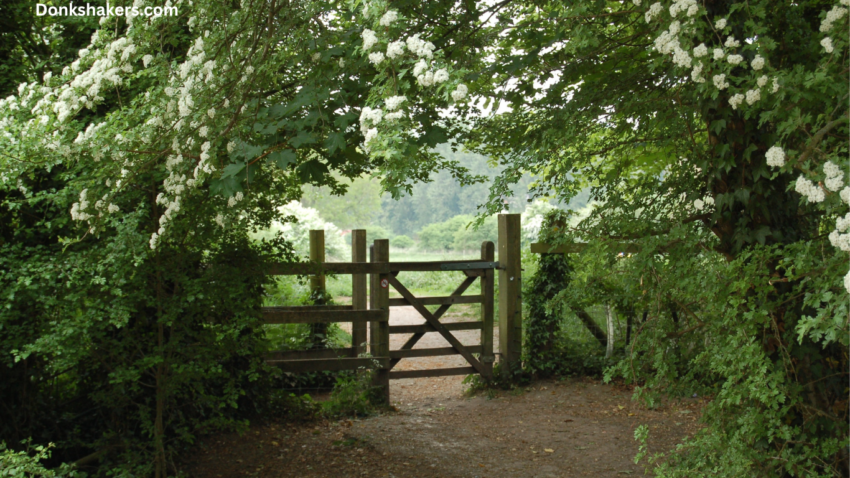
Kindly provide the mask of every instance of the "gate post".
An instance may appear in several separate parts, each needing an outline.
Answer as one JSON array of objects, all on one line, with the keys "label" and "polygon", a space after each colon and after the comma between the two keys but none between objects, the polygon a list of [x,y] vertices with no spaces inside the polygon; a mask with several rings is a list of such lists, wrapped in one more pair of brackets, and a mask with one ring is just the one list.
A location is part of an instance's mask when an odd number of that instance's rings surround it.
[{"label": "gate post", "polygon": [[[324,230],[310,230],[309,235],[309,257],[311,261],[321,264],[325,262],[325,245]],[[327,347],[327,337],[328,323],[314,323],[310,324],[311,344],[311,349],[323,349]],[[326,280],[323,270],[320,274],[311,276],[310,281],[311,298],[313,298],[316,305],[325,305],[324,299],[326,288]]]},{"label": "gate post", "polygon": [[[353,310],[366,310],[368,307],[367,296],[367,279],[366,274],[352,274],[352,306]],[[352,257],[351,259],[353,263],[367,263],[366,246],[366,230],[352,230]],[[352,323],[352,346],[354,349],[354,356],[367,352],[364,344],[367,340],[367,324],[364,322]]]},{"label": "gate post", "polygon": [[522,310],[521,287],[521,218],[520,214],[498,214],[498,221],[499,275],[499,294],[500,366],[502,379],[511,380],[511,372],[521,367],[522,343]]},{"label": "gate post", "polygon": [[[494,303],[494,271],[491,269],[486,269],[480,279],[482,301],[481,312],[482,327],[480,344],[482,345],[482,351],[480,356],[480,360],[488,372],[487,380],[492,379],[493,373],[493,364],[494,360],[493,347]],[[492,241],[484,241],[481,247],[481,260],[484,262],[493,262],[495,259],[495,247]]]},{"label": "gate post", "polygon": [[[379,309],[385,311],[387,319],[389,318],[389,274],[371,274],[370,309]],[[389,357],[389,326],[388,321],[370,323],[370,340],[371,356],[376,357]],[[380,368],[375,371],[373,385],[381,389],[379,393],[380,401],[388,405],[390,404],[389,385],[389,368]],[[389,262],[389,241],[385,239],[374,240],[374,244],[371,248],[371,261],[376,263]]]}]

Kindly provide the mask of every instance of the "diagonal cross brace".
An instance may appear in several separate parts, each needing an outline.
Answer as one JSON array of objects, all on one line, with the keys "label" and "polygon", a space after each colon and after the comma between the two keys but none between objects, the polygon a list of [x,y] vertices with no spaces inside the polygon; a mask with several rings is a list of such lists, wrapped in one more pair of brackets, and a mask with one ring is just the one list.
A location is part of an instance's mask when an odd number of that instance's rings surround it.
[{"label": "diagonal cross brace", "polygon": [[452,347],[466,359],[469,364],[473,366],[478,373],[487,377],[487,370],[445,327],[438,319],[431,314],[425,306],[421,304],[415,296],[409,291],[394,277],[391,274],[389,278],[390,283],[427,321],[433,327],[450,343]]},{"label": "diagonal cross brace", "polygon": [[[450,295],[452,296],[461,295],[465,292],[468,287],[474,283],[477,277],[467,277]],[[424,337],[425,333],[414,333],[399,350],[407,350],[412,349],[419,340]],[[443,304],[432,314],[438,321],[444,313],[450,308],[451,304]],[[390,359],[389,368],[390,369],[394,368],[401,360],[400,358]]]}]

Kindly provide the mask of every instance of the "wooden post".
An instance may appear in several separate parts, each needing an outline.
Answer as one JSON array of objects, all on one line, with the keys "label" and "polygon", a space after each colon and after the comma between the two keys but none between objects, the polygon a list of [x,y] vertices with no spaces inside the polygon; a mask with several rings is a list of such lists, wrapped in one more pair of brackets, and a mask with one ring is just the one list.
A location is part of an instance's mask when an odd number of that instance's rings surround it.
[{"label": "wooden post", "polygon": [[[310,261],[320,263],[325,263],[325,245],[324,230],[311,230],[309,233],[309,247]],[[315,305],[325,305],[326,278],[324,272],[310,277],[310,284],[311,296]],[[327,339],[328,323],[315,323],[310,325],[311,345],[311,349],[323,349],[327,347]]]},{"label": "wooden post", "polygon": [[[482,325],[480,342],[482,347],[480,360],[488,372],[486,379],[491,379],[494,359],[493,349],[494,301],[494,273],[493,269],[487,269],[480,278],[481,292],[482,297],[481,314]],[[493,262],[495,259],[495,247],[492,241],[484,241],[481,247],[481,260],[484,262]]]},{"label": "wooden post", "polygon": [[522,309],[521,286],[521,216],[517,214],[498,214],[498,241],[500,269],[499,273],[500,337],[500,366],[502,377],[509,380],[512,371],[521,367],[522,341]]},{"label": "wooden post", "polygon": [[[370,301],[370,309],[374,309],[386,311],[386,317],[389,318],[389,274],[372,274]],[[373,357],[389,357],[389,326],[388,322],[370,322],[370,349]],[[379,393],[380,399],[385,405],[390,405],[389,382],[389,368],[379,368],[375,372],[373,385],[382,389]],[[385,239],[375,240],[371,250],[371,262],[389,262],[389,241]]]},{"label": "wooden post", "polygon": [[[365,274],[352,274],[352,308],[355,310],[364,310],[368,308],[367,289],[367,278]],[[366,245],[366,230],[352,230],[352,262],[357,263],[363,263],[367,262]],[[365,344],[367,340],[367,323],[352,323],[352,344],[355,356],[366,352]]]}]

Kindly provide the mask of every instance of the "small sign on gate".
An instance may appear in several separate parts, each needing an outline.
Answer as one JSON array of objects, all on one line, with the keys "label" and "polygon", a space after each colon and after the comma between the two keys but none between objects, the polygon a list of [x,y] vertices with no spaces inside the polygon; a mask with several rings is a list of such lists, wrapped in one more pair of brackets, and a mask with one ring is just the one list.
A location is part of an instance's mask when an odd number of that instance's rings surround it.
[{"label": "small sign on gate", "polygon": [[388,279],[382,279],[380,283],[382,288],[388,288],[389,283]]}]

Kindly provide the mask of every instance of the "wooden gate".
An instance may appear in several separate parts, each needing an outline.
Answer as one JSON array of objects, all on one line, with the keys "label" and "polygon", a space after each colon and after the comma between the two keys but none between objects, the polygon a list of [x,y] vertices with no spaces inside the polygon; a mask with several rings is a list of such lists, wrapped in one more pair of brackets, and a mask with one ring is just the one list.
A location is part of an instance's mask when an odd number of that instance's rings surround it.
[{"label": "wooden gate", "polygon": [[[480,258],[475,260],[422,262],[389,262],[389,240],[376,240],[370,250],[370,261],[366,262],[365,230],[352,231],[352,263],[324,263],[323,231],[311,231],[311,263],[275,264],[268,273],[274,275],[311,275],[313,287],[324,287],[324,273],[352,274],[352,305],[341,306],[263,307],[263,315],[267,324],[352,322],[352,346],[343,349],[273,352],[266,361],[288,372],[298,372],[357,369],[363,367],[375,369],[375,385],[383,388],[383,400],[389,404],[389,379],[479,374],[489,380],[493,374],[494,350],[494,270],[500,269],[500,281],[505,282],[500,288],[500,360],[510,365],[519,360],[521,337],[521,313],[519,251],[519,215],[499,215],[500,252],[504,266],[495,261],[495,246],[489,241],[482,243]],[[466,277],[448,297],[415,297],[398,279],[398,274],[405,271],[462,271]],[[461,355],[469,366],[440,369],[403,371],[391,370],[404,358],[452,355]],[[439,320],[453,304],[481,304],[481,320],[443,324]],[[420,325],[389,325],[389,310],[395,306],[413,306],[427,322]],[[413,349],[426,333],[439,333],[451,347]],[[464,345],[451,333],[459,330],[480,330],[480,344]],[[391,334],[413,334],[400,349],[390,350]],[[480,281],[480,293],[471,295],[463,295],[476,281]],[[366,275],[370,280],[369,302],[366,302]],[[400,294],[400,298],[389,298],[390,286]],[[427,306],[439,305],[433,313]],[[366,345],[371,356],[365,357]]]}]

